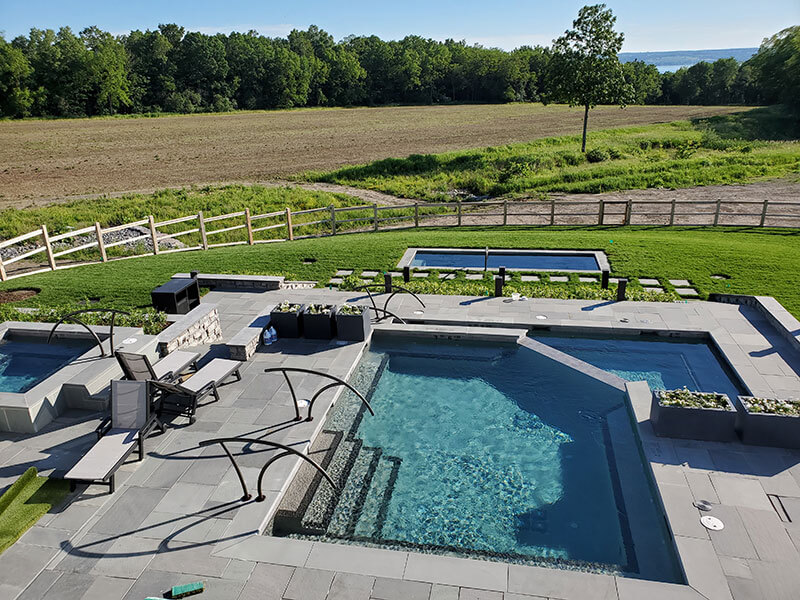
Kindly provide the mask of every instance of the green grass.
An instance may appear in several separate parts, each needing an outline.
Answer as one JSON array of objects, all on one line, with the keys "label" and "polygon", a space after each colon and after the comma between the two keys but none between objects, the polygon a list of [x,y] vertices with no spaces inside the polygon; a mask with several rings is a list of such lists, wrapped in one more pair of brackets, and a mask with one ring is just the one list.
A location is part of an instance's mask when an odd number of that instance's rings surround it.
[{"label": "green grass", "polygon": [[[773,295],[796,316],[800,316],[800,296],[797,292],[797,283],[800,279],[800,229],[634,227],[478,228],[437,228],[348,235],[251,246],[240,246],[127,260],[32,276],[1,284],[0,290],[28,287],[41,288],[39,295],[20,304],[36,306],[59,306],[67,302],[78,302],[90,296],[100,298],[96,306],[126,308],[149,305],[151,290],[175,273],[196,270],[207,272],[282,275],[292,279],[315,280],[324,285],[338,268],[390,270],[394,268],[407,247],[468,247],[580,249],[600,249],[607,253],[614,276],[670,278],[690,280],[704,298],[711,292]],[[488,282],[475,289],[464,288],[469,294],[478,295],[489,290]],[[570,283],[558,288],[566,291],[578,289],[578,284]],[[727,280],[711,279],[712,273],[730,276]],[[315,258],[316,262],[304,265],[304,258]]]},{"label": "green grass", "polygon": [[69,484],[62,480],[56,480],[37,476],[36,467],[30,467],[0,498],[0,552],[4,551],[18,539],[45,514],[62,501],[69,492]]},{"label": "green grass", "polygon": [[[207,217],[241,211],[248,207],[253,215],[268,213],[282,210],[288,206],[294,211],[329,206],[352,206],[364,203],[355,198],[342,194],[311,191],[293,187],[275,187],[231,185],[227,186],[160,191],[153,194],[136,194],[117,197],[105,197],[88,200],[76,200],[65,203],[20,209],[11,208],[0,211],[0,239],[13,237],[37,229],[44,223],[52,235],[91,225],[98,221],[105,227],[119,225],[140,220],[152,214],[157,221],[187,216],[202,210]],[[230,225],[226,221],[214,223],[214,229]],[[187,229],[187,225],[179,225],[176,230]]]},{"label": "green grass", "polygon": [[590,132],[587,155],[580,153],[580,135],[546,138],[527,143],[430,155],[412,155],[404,159],[386,159],[364,165],[347,167],[326,173],[307,173],[301,177],[311,180],[336,183],[377,190],[404,197],[443,201],[465,194],[481,196],[524,195],[542,195],[552,192],[575,193],[594,193],[617,190],[651,188],[672,188],[744,182],[800,172],[800,149],[798,125],[781,107],[770,107],[720,117]]}]

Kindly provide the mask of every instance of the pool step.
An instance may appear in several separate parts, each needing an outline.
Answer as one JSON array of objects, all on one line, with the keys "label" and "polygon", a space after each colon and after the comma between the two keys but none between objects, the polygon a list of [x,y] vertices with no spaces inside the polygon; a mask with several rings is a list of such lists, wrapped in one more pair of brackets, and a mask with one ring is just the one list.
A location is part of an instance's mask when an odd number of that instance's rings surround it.
[{"label": "pool step", "polygon": [[346,483],[339,497],[327,528],[327,534],[336,537],[351,538],[366,501],[373,477],[376,471],[382,455],[382,449],[363,446],[355,458],[355,460]]},{"label": "pool step", "polygon": [[[272,532],[277,533],[321,533],[317,530],[307,530],[303,527],[302,520],[316,492],[320,487],[323,477],[313,466],[304,461],[283,497],[277,510],[272,525]],[[334,432],[323,430],[318,435],[308,452],[308,456],[318,463],[322,468],[327,470],[344,437],[342,432]],[[330,488],[326,481],[323,487]]]},{"label": "pool step", "polygon": [[358,519],[355,524],[354,531],[355,536],[376,540],[383,538],[383,527],[402,460],[397,457],[383,456],[379,460]]}]

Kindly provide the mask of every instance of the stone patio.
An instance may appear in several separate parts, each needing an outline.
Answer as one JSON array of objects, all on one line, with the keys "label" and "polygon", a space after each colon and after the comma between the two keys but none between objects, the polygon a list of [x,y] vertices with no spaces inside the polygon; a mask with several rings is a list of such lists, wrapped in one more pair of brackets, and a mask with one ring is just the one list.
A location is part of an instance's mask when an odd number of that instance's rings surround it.
[{"label": "stone patio", "polygon": [[[673,585],[605,575],[258,535],[298,463],[289,458],[276,462],[265,478],[266,502],[241,502],[242,491],[230,463],[218,446],[198,447],[204,439],[235,436],[262,437],[304,449],[323,425],[323,415],[336,398],[333,393],[323,395],[314,407],[314,421],[295,423],[291,397],[280,375],[262,372],[272,366],[314,367],[346,379],[358,361],[365,345],[283,339],[258,351],[242,370],[243,380],[221,387],[221,401],[200,407],[195,425],[177,417],[162,435],[150,437],[144,462],[128,462],[118,474],[118,492],[109,496],[102,487],[81,488],[0,556],[0,599],[141,600],[181,583],[205,580],[207,599],[318,600],[535,600],[651,599],[766,600],[797,599],[800,581],[800,451],[656,438],[649,423],[649,391],[638,383],[627,385],[646,457],[651,467],[690,585]],[[796,347],[754,307],[697,301],[689,304],[536,300],[424,296],[424,309],[411,297],[397,295],[389,308],[403,318],[444,332],[455,326],[545,327],[609,333],[659,332],[709,334],[753,395],[800,396],[800,360]],[[92,442],[99,415],[71,410],[36,435],[0,434],[0,484],[7,485],[32,464],[46,474],[61,475]],[[343,300],[369,301],[358,293],[314,289],[270,292],[212,291],[203,300],[218,305],[224,342],[252,321],[263,307],[283,299],[342,304]],[[257,447],[234,448],[252,494],[259,469],[270,454]],[[724,530],[711,533],[699,524],[700,511],[691,504],[700,498],[714,504],[711,513],[725,522]],[[319,385],[311,376],[297,379],[298,396],[307,398]],[[223,343],[200,348],[206,361],[226,353]],[[780,515],[772,506],[777,497],[787,509]]]}]

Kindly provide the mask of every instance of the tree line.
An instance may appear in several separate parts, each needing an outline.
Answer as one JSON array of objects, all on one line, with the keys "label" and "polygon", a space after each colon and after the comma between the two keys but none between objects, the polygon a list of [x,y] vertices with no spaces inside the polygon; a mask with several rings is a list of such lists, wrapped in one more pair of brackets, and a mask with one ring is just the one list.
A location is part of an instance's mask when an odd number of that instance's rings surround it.
[{"label": "tree line", "polygon": [[[398,41],[385,41],[375,36],[350,36],[336,43],[331,35],[315,26],[293,31],[285,38],[268,38],[255,32],[207,35],[168,23],[155,29],[116,36],[92,26],[76,35],[68,26],[55,30],[32,29],[28,36],[18,36],[9,42],[0,36],[0,115],[8,117],[43,116],[71,117],[126,113],[227,111],[237,109],[263,109],[317,106],[383,105],[396,103],[425,104],[457,102],[566,102],[558,82],[559,47],[524,46],[509,52],[453,40],[443,42],[410,35]],[[636,61],[619,65],[627,85],[627,104],[760,104],[787,103],[800,108],[800,26],[787,29],[766,40],[755,57],[742,64],[731,58],[702,63],[661,75],[655,66]]]}]

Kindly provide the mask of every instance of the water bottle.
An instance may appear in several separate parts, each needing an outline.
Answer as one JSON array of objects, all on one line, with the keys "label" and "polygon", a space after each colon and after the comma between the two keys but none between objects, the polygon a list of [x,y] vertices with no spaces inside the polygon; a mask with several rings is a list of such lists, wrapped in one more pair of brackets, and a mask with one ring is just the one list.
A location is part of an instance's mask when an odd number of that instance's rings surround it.
[{"label": "water bottle", "polygon": [[262,340],[264,345],[268,345],[272,344],[273,340],[271,335],[270,332],[270,328],[267,328],[263,330],[262,336]]},{"label": "water bottle", "polygon": [[273,342],[277,342],[278,338],[278,336],[277,332],[273,326],[269,326],[269,333],[271,341],[271,343]]}]

